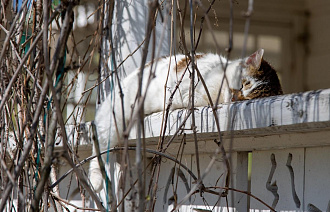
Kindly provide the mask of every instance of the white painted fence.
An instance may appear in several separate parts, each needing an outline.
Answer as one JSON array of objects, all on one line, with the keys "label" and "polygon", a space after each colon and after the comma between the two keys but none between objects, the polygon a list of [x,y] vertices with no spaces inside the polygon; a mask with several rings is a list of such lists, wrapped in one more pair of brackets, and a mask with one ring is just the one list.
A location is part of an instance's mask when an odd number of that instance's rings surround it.
[{"label": "white painted fence", "polygon": [[[330,89],[267,98],[220,105],[217,112],[223,134],[223,143],[226,150],[231,150],[232,178],[232,188],[248,191],[248,152],[252,152],[251,193],[269,205],[274,207],[276,211],[329,211],[328,204],[330,197],[330,102]],[[198,146],[200,155],[201,173],[207,167],[217,146],[213,141],[218,137],[212,113],[210,108],[200,108],[195,112],[198,135]],[[225,199],[221,197],[221,203],[217,204],[218,196],[206,193],[201,198],[199,193],[194,195],[185,202],[181,202],[182,198],[195,186],[194,181],[183,168],[179,174],[178,203],[182,203],[181,211],[192,211],[196,209],[205,209],[214,210],[213,205],[217,205],[224,210],[226,203]],[[156,211],[170,210],[173,197],[171,177],[178,170],[173,168],[175,164],[169,160],[163,159],[157,195]],[[257,211],[270,210],[264,204],[245,194],[235,192],[229,195],[229,206],[235,208],[239,211],[247,211],[249,206],[251,211]],[[162,113],[156,113],[145,118],[147,148],[156,149],[159,138],[162,117]],[[223,186],[225,169],[220,156],[214,164],[203,181],[205,187],[218,186]],[[193,137],[190,130],[185,130],[186,136],[186,143],[182,162],[196,174],[196,164]],[[186,112],[181,109],[171,112],[168,124],[166,143],[178,129],[185,116]],[[177,155],[183,134],[180,134],[170,145],[166,153],[173,156]],[[228,126],[228,120],[233,122],[232,132]],[[185,129],[190,127],[190,120],[188,119]],[[130,142],[134,145],[134,138],[132,137]]]}]

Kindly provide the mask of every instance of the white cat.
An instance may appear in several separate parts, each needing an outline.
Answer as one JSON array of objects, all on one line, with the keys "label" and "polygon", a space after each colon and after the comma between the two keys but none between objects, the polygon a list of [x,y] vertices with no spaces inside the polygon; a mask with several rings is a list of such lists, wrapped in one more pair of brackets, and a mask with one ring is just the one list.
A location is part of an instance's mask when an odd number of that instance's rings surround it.
[{"label": "white cat", "polygon": [[[145,114],[149,114],[162,111],[164,106],[165,93],[164,88],[167,77],[168,76],[166,88],[166,103],[181,77],[184,72],[188,68],[183,78],[178,91],[174,95],[171,110],[187,107],[189,102],[190,84],[189,72],[191,71],[191,65],[187,65],[188,59],[183,55],[175,55],[177,56],[168,57],[157,60],[157,67],[155,73],[155,77],[151,82],[148,89],[144,104],[144,110]],[[232,90],[240,90],[239,99],[250,99],[249,95],[259,86],[265,84],[265,82],[260,81],[256,75],[262,72],[261,64],[264,51],[265,50],[261,49],[244,59],[240,59],[232,61],[228,61],[228,66],[226,70],[226,76],[228,80],[228,84],[224,83],[221,92],[219,103],[230,102],[232,98]],[[95,119],[100,147],[101,151],[120,145],[120,138],[122,135],[122,110],[119,92],[115,92],[114,96],[109,95],[98,110]],[[215,102],[224,76],[224,72],[223,67],[227,61],[225,57],[210,53],[205,54],[199,54],[195,56],[195,62],[207,86],[213,102]],[[135,102],[138,89],[138,74],[140,70],[138,69],[121,81],[124,98],[125,122],[127,123],[131,115],[132,109]],[[93,159],[90,164],[89,173],[90,180],[96,192],[99,192],[103,186],[103,179],[97,159]],[[195,79],[195,107],[208,105],[209,103],[206,93],[202,84],[198,79],[197,73]],[[144,70],[142,92],[144,94],[150,71],[151,64],[147,64]],[[96,154],[93,147],[93,155]],[[116,120],[114,122],[114,113]]]}]

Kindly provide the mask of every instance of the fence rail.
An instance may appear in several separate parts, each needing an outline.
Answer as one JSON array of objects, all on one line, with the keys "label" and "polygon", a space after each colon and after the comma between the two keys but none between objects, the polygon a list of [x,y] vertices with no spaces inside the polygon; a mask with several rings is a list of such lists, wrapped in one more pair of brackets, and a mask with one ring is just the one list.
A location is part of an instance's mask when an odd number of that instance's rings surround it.
[{"label": "fence rail", "polygon": [[[249,182],[248,173],[248,152],[252,152],[251,193],[278,211],[311,211],[316,208],[322,211],[327,210],[330,198],[327,192],[330,188],[330,181],[328,177],[330,173],[330,157],[328,153],[330,149],[330,89],[328,89],[253,100],[219,105],[217,112],[221,125],[225,150],[230,150],[233,176],[231,187],[243,191],[247,191]],[[185,136],[186,143],[182,159],[183,163],[193,171],[196,171],[195,163],[193,138],[189,126],[189,117],[186,126],[180,126],[183,122],[187,113],[183,110],[176,110],[171,112],[168,124],[165,143],[171,140],[172,136],[178,132],[178,135],[167,149],[166,154],[171,155],[177,155],[183,136]],[[214,124],[214,120],[210,107],[198,108],[195,112],[201,168],[206,168],[217,145],[213,141],[218,137]],[[173,202],[168,182],[177,173],[185,184],[180,184],[177,193],[179,199],[184,197],[194,186],[194,182],[184,170],[179,171],[170,160],[166,160],[162,164],[156,209],[171,210]],[[146,146],[150,149],[157,149],[162,119],[162,112],[149,115],[145,118],[146,134]],[[234,195],[229,198],[228,202],[239,211],[246,211],[249,207],[255,211],[270,209],[262,203],[244,193],[234,192]],[[68,131],[69,140],[80,143],[83,150],[90,150],[91,140],[89,139],[90,123],[86,123],[77,127],[71,127]],[[226,170],[220,157],[204,180],[204,187],[214,187],[214,181],[219,185],[225,180],[221,176]],[[182,210],[203,209],[210,209],[203,203],[203,198],[208,200],[210,205],[216,205],[218,198],[206,193],[201,199],[197,193],[192,199],[182,203]],[[130,139],[131,146],[135,143],[133,129]],[[229,127],[228,120],[233,123],[233,132]],[[223,202],[216,207],[226,207]],[[78,134],[81,139],[77,140]]]}]

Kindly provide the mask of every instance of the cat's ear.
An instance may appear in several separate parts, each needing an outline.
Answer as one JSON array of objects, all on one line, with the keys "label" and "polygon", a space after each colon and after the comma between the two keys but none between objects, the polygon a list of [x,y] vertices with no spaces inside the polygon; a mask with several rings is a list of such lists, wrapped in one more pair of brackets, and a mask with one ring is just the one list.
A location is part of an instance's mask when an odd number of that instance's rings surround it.
[{"label": "cat's ear", "polygon": [[258,70],[260,67],[262,60],[264,52],[264,49],[260,49],[258,50],[254,53],[252,54],[248,57],[247,58],[245,62],[246,62],[246,65],[251,66],[255,69]]}]

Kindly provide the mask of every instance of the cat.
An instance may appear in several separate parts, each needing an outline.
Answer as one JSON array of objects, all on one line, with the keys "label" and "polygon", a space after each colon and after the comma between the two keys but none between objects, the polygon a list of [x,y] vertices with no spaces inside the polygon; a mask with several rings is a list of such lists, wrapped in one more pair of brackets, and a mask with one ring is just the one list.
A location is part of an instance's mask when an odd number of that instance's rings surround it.
[{"label": "cat", "polygon": [[[225,80],[220,94],[219,103],[264,97],[269,96],[283,94],[281,86],[275,70],[263,59],[264,49],[260,49],[244,59],[229,61],[225,58],[219,55],[210,53],[204,54],[197,54],[195,57],[195,63],[207,86],[210,95],[213,102],[215,102],[217,97],[224,74],[223,65],[228,61],[228,66],[226,70],[227,81]],[[181,77],[185,71],[178,90],[174,94],[172,100],[171,110],[188,107],[189,101],[190,85],[191,81],[189,75],[191,69],[191,65],[188,59],[183,54],[169,57],[158,59],[154,78],[150,83],[144,103],[144,114],[149,114],[162,111],[164,107],[164,100],[169,104],[169,98]],[[121,83],[123,93],[125,117],[122,121],[122,107],[119,92],[114,92],[114,95],[109,95],[99,108],[95,118],[95,122],[101,151],[111,148],[120,144],[120,137],[123,131],[123,120],[127,124],[130,118],[135,103],[138,86],[138,80],[139,68],[125,78]],[[97,193],[103,188],[103,179],[97,159],[93,159],[90,164],[89,173],[89,180]],[[195,93],[194,106],[196,107],[209,105],[209,101],[207,95],[203,86],[196,74],[195,81]],[[145,66],[142,85],[142,95],[145,91],[151,67],[156,65],[150,63]],[[167,77],[168,74],[168,78],[166,89],[164,88]],[[93,155],[97,154],[93,146]]]},{"label": "cat", "polygon": [[[233,93],[233,100],[243,100],[259,98],[272,96],[277,95],[282,95],[283,91],[278,77],[276,72],[272,66],[266,61],[261,57],[261,60],[259,66],[257,69],[252,66],[243,73],[244,75],[242,78],[242,88],[239,90],[235,90],[231,93]],[[262,49],[251,55],[248,59],[252,57],[253,59],[254,54],[258,54],[263,55],[263,51]],[[251,63],[248,60],[247,63]]]}]

